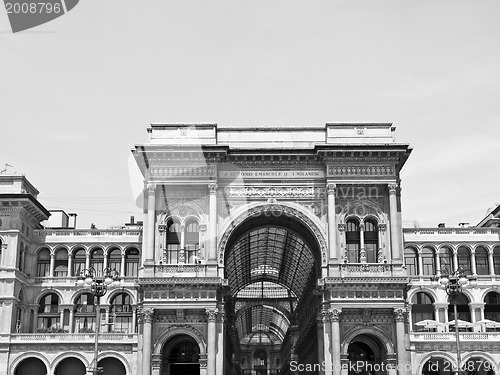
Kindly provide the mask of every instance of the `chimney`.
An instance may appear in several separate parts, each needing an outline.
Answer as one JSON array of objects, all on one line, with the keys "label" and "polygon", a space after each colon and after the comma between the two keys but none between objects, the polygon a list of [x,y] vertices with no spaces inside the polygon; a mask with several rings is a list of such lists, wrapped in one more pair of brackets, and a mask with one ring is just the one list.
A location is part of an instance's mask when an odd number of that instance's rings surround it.
[{"label": "chimney", "polygon": [[438,228],[444,228],[445,227],[445,223],[439,223],[438,226]]},{"label": "chimney", "polygon": [[134,224],[135,223],[135,219],[134,216],[130,216],[130,224]]},{"label": "chimney", "polygon": [[464,222],[458,224],[460,228],[464,228],[468,227],[470,223]]},{"label": "chimney", "polygon": [[68,213],[68,216],[71,218],[68,227],[71,228],[76,229],[77,214],[75,213]]}]

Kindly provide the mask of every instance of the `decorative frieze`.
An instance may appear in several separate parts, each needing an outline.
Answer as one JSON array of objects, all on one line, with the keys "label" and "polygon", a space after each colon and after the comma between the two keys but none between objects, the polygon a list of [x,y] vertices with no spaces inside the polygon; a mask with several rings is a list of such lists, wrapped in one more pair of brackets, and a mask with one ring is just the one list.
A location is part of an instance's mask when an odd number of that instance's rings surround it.
[{"label": "decorative frieze", "polygon": [[319,187],[292,187],[282,187],[231,187],[227,189],[230,197],[249,197],[266,198],[270,197],[285,198],[321,198],[325,196],[326,189]]},{"label": "decorative frieze", "polygon": [[176,166],[174,167],[154,167],[150,168],[150,172],[152,177],[168,177],[172,178],[199,177],[205,177],[203,178],[212,177],[216,178],[216,168],[212,166],[201,166],[197,167],[181,166]]},{"label": "decorative frieze", "polygon": [[344,178],[368,178],[366,177],[374,178],[378,178],[382,177],[386,178],[395,176],[395,170],[394,166],[390,165],[327,165],[327,177]]}]

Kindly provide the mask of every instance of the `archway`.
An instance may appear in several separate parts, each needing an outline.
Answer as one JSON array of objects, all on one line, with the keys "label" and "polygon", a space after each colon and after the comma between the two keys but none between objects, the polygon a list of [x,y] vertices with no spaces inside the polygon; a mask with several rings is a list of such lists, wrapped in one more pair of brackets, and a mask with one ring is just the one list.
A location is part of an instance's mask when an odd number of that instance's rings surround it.
[{"label": "archway", "polygon": [[181,334],[170,339],[164,346],[161,355],[161,375],[200,375],[200,366],[199,362],[200,356],[200,351],[198,343],[191,337],[187,335]]},{"label": "archway", "polygon": [[362,334],[353,338],[350,343],[347,350],[349,363],[348,372],[349,375],[383,375],[387,374],[387,354],[386,349],[382,342],[376,337],[364,334]]},{"label": "archway", "polygon": [[[232,345],[228,345],[229,349],[228,357],[238,358],[243,373],[286,373],[291,370],[286,365],[293,356],[302,365],[321,363],[325,358],[319,358],[317,316],[320,310],[320,300],[315,291],[317,279],[321,277],[322,241],[313,221],[300,212],[286,206],[270,204],[251,209],[243,218],[235,218],[234,225],[223,235],[224,253],[223,257],[225,276],[228,280],[229,290],[225,298],[226,315],[230,324],[228,334],[232,341]],[[264,368],[261,357],[256,361],[254,354],[256,349],[269,353]]]},{"label": "archway", "polygon": [[103,369],[102,375],[126,375],[126,371],[125,367],[121,361],[116,358],[112,357],[107,357],[98,361],[98,367],[102,367]]},{"label": "archway", "polygon": [[79,359],[72,357],[68,357],[59,362],[56,367],[54,375],[86,375],[86,369],[84,363]]},{"label": "archway", "polygon": [[47,369],[43,361],[34,357],[30,357],[32,358],[27,358],[21,361],[21,363],[17,366],[14,375],[47,375]]}]

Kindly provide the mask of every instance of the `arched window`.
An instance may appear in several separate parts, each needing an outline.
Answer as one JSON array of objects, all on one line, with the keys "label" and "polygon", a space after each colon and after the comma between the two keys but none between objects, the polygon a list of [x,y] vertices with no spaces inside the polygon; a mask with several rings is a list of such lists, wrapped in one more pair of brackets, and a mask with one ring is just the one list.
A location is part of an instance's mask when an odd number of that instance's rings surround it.
[{"label": "arched window", "polygon": [[102,275],[103,273],[104,261],[104,253],[102,249],[99,248],[94,250],[91,253],[90,262],[90,266],[96,271],[97,275]]},{"label": "arched window", "polygon": [[493,259],[494,271],[495,275],[500,275],[500,246],[496,246],[493,251]]},{"label": "arched window", "polygon": [[181,225],[177,221],[169,220],[167,228],[167,236],[166,255],[166,262],[172,264],[177,264],[179,261],[180,246],[181,232]]},{"label": "arched window", "polygon": [[138,276],[139,263],[139,259],[140,255],[139,250],[135,248],[130,248],[126,250],[125,263],[125,276]]},{"label": "arched window", "polygon": [[86,263],[86,252],[84,249],[80,248],[73,253],[72,274],[74,276],[80,276],[82,271],[85,269]]},{"label": "arched window", "polygon": [[[461,293],[456,297],[457,311],[458,315],[458,319],[466,321],[471,323],[471,317],[469,305],[469,299],[465,294]],[[451,322],[455,320],[454,315],[453,300],[450,296],[447,301],[451,304],[448,309],[448,321]]]},{"label": "arched window", "polygon": [[132,325],[132,304],[130,295],[126,293],[120,293],[113,298],[111,302],[111,331],[115,332],[128,333],[133,333],[135,329]]},{"label": "arched window", "polygon": [[38,252],[37,259],[37,276],[40,277],[49,277],[50,273],[50,253],[49,249],[42,249]]},{"label": "arched window", "polygon": [[191,221],[186,224],[185,229],[186,230],[185,237],[185,262],[192,264],[196,262],[199,248],[199,227],[197,221]]},{"label": "arched window", "polygon": [[359,222],[355,219],[349,219],[346,223],[346,245],[348,260],[349,263],[355,263],[359,262],[360,241]]},{"label": "arched window", "polygon": [[419,326],[415,324],[424,320],[434,320],[434,307],[433,305],[434,301],[432,297],[428,294],[424,292],[418,292],[413,296],[412,301],[412,305],[411,310],[412,316],[413,330],[416,331],[426,329],[425,326]]},{"label": "arched window", "polygon": [[407,270],[407,274],[409,275],[414,276],[418,275],[418,271],[417,254],[415,249],[411,248],[406,248],[404,251],[404,259]]},{"label": "arched window", "polygon": [[90,293],[83,293],[76,298],[75,302],[74,325],[74,333],[91,333],[95,332],[95,300],[94,296]]},{"label": "arched window", "polygon": [[496,292],[489,292],[484,299],[485,304],[484,309],[484,315],[485,319],[494,320],[492,321],[500,322],[500,294]]},{"label": "arched window", "polygon": [[423,270],[422,271],[423,275],[435,275],[436,273],[435,258],[435,254],[434,250],[428,247],[424,247],[421,253]]},{"label": "arched window", "polygon": [[365,221],[364,232],[364,242],[366,255],[366,259],[367,263],[377,263],[378,253],[378,233],[377,224],[373,219],[369,219]]},{"label": "arched window", "polygon": [[116,270],[120,275],[121,271],[121,250],[116,248],[108,252],[108,261],[107,266],[112,270]]},{"label": "arched window", "polygon": [[475,250],[476,272],[479,275],[489,275],[489,268],[488,251],[483,247],[479,247]]},{"label": "arched window", "polygon": [[462,267],[464,270],[468,270],[470,273],[471,267],[471,265],[470,260],[471,262],[470,250],[464,246],[460,246],[457,252],[458,266],[458,267]]},{"label": "arched window", "polygon": [[55,328],[59,326],[59,320],[60,316],[59,311],[59,296],[54,293],[49,293],[42,297],[39,302],[38,311],[38,317],[37,328],[42,329]]},{"label": "arched window", "polygon": [[55,270],[54,276],[57,277],[67,277],[68,273],[68,253],[66,249],[61,249],[56,250],[55,257]]},{"label": "arched window", "polygon": [[440,264],[441,271],[445,274],[448,274],[454,271],[453,258],[453,250],[447,247],[444,247],[439,250]]}]

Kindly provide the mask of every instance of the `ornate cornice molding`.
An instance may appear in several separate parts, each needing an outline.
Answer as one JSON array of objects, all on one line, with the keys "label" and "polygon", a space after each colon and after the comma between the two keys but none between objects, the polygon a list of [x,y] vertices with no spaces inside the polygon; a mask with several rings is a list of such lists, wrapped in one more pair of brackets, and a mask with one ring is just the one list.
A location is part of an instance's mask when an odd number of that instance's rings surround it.
[{"label": "ornate cornice molding", "polygon": [[285,186],[281,187],[230,187],[225,189],[230,197],[251,197],[266,198],[270,197],[287,198],[321,198],[325,196],[325,189],[320,187],[311,187],[289,186]]}]

